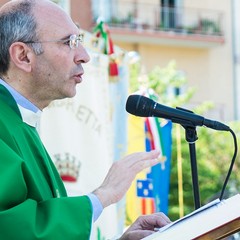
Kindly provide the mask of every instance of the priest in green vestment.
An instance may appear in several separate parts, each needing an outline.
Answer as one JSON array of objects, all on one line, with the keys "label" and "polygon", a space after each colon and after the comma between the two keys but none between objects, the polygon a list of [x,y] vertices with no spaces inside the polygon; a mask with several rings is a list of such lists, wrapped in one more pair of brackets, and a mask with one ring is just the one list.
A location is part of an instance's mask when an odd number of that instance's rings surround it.
[{"label": "priest in green vestment", "polygon": [[[99,216],[104,208],[120,200],[128,189],[132,181],[138,172],[157,163],[158,150],[148,153],[137,153],[127,156],[112,166],[104,181],[99,188],[85,196],[68,197],[62,181],[57,171],[39,137],[37,129],[41,112],[52,100],[75,96],[76,90],[76,85],[82,81],[83,69],[81,64],[89,62],[89,56],[81,44],[82,36],[79,36],[79,30],[68,15],[59,7],[50,1],[44,0],[18,0],[9,2],[0,9],[0,143],[0,240],[12,240],[19,239],[25,240],[42,239],[54,240],[89,239],[91,235],[92,224]],[[162,214],[157,217],[152,217],[149,224],[149,231],[155,226],[163,226],[169,222],[168,218]],[[139,220],[133,228],[136,234],[133,239],[150,234],[142,231],[142,220]],[[122,239],[130,239],[127,231]]]}]

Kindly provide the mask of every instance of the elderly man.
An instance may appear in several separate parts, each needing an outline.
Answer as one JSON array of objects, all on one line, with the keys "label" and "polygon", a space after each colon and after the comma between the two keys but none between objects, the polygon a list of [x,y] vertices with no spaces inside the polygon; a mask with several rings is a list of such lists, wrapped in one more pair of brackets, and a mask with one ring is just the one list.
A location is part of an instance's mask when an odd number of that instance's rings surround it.
[{"label": "elderly man", "polygon": [[[0,239],[85,239],[90,239],[92,224],[98,217],[104,208],[120,200],[126,192],[135,176],[140,171],[157,163],[158,151],[136,153],[125,157],[112,165],[103,183],[92,193],[85,196],[73,197],[68,197],[63,184],[54,166],[38,135],[36,128],[41,111],[53,100],[74,96],[76,92],[76,85],[82,82],[83,69],[81,64],[89,62],[89,56],[81,44],[81,38],[79,34],[79,30],[68,15],[59,7],[50,1],[44,0],[15,0],[7,3],[0,10],[0,119]],[[152,233],[155,227],[160,227],[169,223],[169,219],[161,212],[150,216],[140,217],[124,234],[121,239],[139,239]]]}]

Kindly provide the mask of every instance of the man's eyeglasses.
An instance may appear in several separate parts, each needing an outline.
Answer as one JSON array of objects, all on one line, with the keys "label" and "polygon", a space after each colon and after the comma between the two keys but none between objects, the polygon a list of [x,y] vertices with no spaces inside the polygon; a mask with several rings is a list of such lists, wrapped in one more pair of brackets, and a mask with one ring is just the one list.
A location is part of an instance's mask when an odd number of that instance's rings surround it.
[{"label": "man's eyeglasses", "polygon": [[72,49],[78,48],[80,43],[83,43],[84,39],[84,34],[82,33],[78,35],[76,35],[74,34],[69,36],[69,38],[60,40],[56,40],[42,41],[31,41],[23,42],[27,44],[41,43],[58,42],[60,42],[67,45]]}]

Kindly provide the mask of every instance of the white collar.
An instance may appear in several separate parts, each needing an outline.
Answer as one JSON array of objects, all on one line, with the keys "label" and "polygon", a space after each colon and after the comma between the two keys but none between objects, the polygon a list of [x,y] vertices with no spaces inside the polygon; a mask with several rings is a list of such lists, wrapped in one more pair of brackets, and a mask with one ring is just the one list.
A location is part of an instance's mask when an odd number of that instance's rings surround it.
[{"label": "white collar", "polygon": [[33,127],[38,129],[39,128],[41,113],[43,112],[39,110],[40,111],[34,112],[30,110],[25,108],[18,104],[18,107],[20,111],[22,118],[23,122],[24,122],[29,125]]}]

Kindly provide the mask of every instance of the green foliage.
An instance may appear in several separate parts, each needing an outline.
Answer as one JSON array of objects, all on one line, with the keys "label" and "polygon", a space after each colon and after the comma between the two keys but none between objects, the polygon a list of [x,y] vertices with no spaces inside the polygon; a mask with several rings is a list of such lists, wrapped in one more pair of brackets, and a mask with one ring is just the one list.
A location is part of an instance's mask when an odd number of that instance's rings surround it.
[{"label": "green foliage", "polygon": [[176,89],[184,87],[186,83],[187,85],[187,80],[184,74],[176,69],[176,65],[175,61],[171,61],[165,68],[155,67],[152,71],[147,74],[143,74],[142,71],[141,66],[139,62],[132,64],[130,70],[130,88],[133,93],[138,90],[142,87],[153,89],[160,99],[162,104],[166,104],[173,107],[180,106],[189,101],[193,95],[196,89],[190,87],[186,89],[184,94],[181,94],[177,96],[172,94],[167,94],[169,89]]},{"label": "green foliage", "polygon": [[[202,205],[210,201],[219,197],[224,182],[228,172],[234,151],[233,139],[230,132],[215,131],[208,128],[198,128],[197,131],[198,139],[195,144],[196,146],[196,154],[198,170],[198,175],[200,196]],[[185,139],[185,131],[182,127],[181,134],[181,145],[183,180],[184,202],[184,213],[186,214],[194,210],[194,203],[192,187],[191,171],[189,150],[189,146]],[[171,182],[169,200],[169,204],[170,208],[169,215],[171,219],[175,219],[179,218],[178,195],[176,194],[178,191],[178,182],[177,175],[178,171],[177,164],[177,149],[175,131],[176,133],[176,126],[173,127],[173,146],[172,151],[171,174]],[[234,165],[234,168],[225,191],[225,195],[227,198],[231,195],[237,193],[240,186],[240,177],[238,173],[240,169],[240,158],[238,156]],[[231,127],[239,140],[240,134],[240,124],[235,122],[230,124]]]},{"label": "green foliage", "polygon": [[[198,139],[195,144],[196,148],[196,154],[198,171],[198,175],[201,205],[205,204],[213,199],[219,197],[224,182],[233,156],[234,146],[232,136],[230,132],[216,131],[206,128],[197,128],[197,133]],[[162,69],[158,67],[155,68],[143,78],[140,77],[141,73],[140,62],[131,67],[130,72],[131,81],[130,82],[131,91],[134,92],[143,86],[154,90],[159,97],[160,102],[172,107],[181,106],[190,100],[194,93],[194,89],[187,87],[187,80],[183,74],[176,69],[176,64],[173,60],[166,67]],[[184,214],[194,211],[194,204],[189,146],[185,138],[185,131],[180,125],[181,131],[181,148],[183,187]],[[172,139],[172,143],[171,178],[169,200],[169,217],[174,220],[179,218],[178,182],[177,148],[176,125],[173,123]],[[225,192],[227,197],[236,193],[240,186],[240,174],[236,174],[240,171],[240,160],[238,155],[234,167]],[[210,102],[206,102],[196,107],[193,111],[198,114],[203,114],[215,105]],[[229,123],[230,128],[236,133],[238,140],[240,137],[240,122]],[[185,92],[177,95],[169,94],[169,90],[174,88],[185,89]]]},{"label": "green foliage", "polygon": [[136,62],[130,65],[130,71],[129,75],[130,81],[130,88],[132,92],[134,92],[138,90],[139,88],[139,80],[141,68],[141,66],[139,62]]}]

